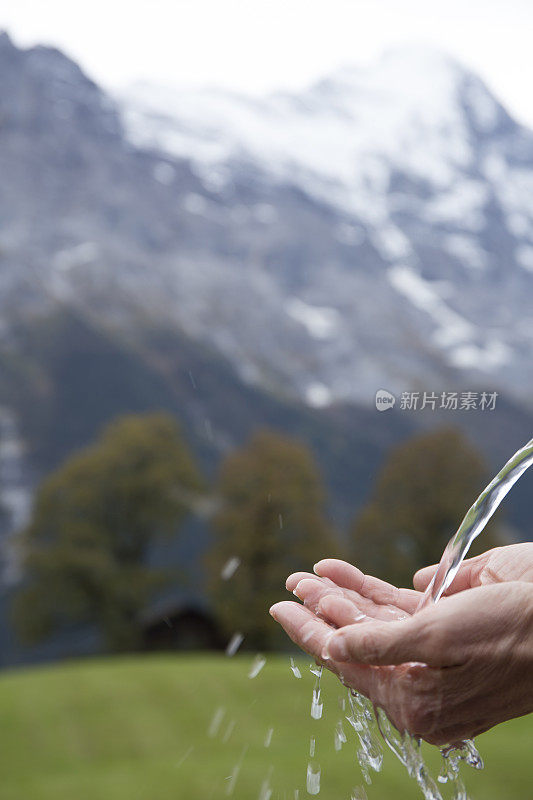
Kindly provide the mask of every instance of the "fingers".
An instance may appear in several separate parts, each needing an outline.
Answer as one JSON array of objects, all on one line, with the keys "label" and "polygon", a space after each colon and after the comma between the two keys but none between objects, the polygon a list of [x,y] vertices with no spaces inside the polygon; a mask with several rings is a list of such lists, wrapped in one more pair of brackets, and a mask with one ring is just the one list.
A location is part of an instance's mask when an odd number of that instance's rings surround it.
[{"label": "fingers", "polygon": [[376,681],[375,669],[365,665],[347,664],[338,664],[332,659],[324,659],[324,648],[333,631],[331,627],[317,617],[308,609],[297,603],[289,601],[283,601],[271,607],[270,612],[273,618],[280,623],[291,639],[299,646],[313,657],[317,662],[322,663],[329,669],[337,674],[341,681],[367,696],[372,695]]},{"label": "fingers", "polygon": [[336,587],[335,583],[329,579],[320,577],[313,573],[303,572],[296,572],[288,576],[286,583],[287,590],[294,592],[295,589],[302,580],[309,579],[327,586]]},{"label": "fingers", "polygon": [[420,662],[433,666],[447,666],[449,658],[431,634],[431,627],[427,625],[427,613],[421,612],[415,616],[394,622],[373,621],[362,625],[356,623],[340,629],[331,636],[327,643],[327,652],[330,658],[338,662],[354,661],[361,664],[384,665],[396,665],[408,662]]},{"label": "fingers", "polygon": [[321,660],[325,644],[332,632],[332,628],[307,608],[297,603],[289,601],[283,601],[272,606],[269,612],[276,622],[282,625],[289,637],[300,647],[315,658]]},{"label": "fingers", "polygon": [[342,560],[329,558],[323,559],[315,564],[313,569],[316,574],[321,577],[328,577],[338,585],[357,591],[359,591],[365,576],[358,568]]},{"label": "fingers", "polygon": [[420,600],[420,594],[416,591],[409,589],[400,589],[386,582],[372,576],[365,575],[356,567],[344,561],[336,559],[323,559],[313,566],[318,577],[328,578],[338,585],[355,591],[381,605],[392,605],[402,609],[408,613],[414,613]]},{"label": "fingers", "polygon": [[[348,617],[349,621],[341,624],[350,624],[362,615],[375,619],[387,620],[404,618],[407,614],[403,610],[388,604],[382,605],[352,590],[339,587],[327,578],[303,577],[292,591],[299,599],[303,601],[305,606],[321,616],[328,616],[327,605],[321,605],[323,600],[330,597],[336,597],[347,602],[341,605],[341,614],[343,607],[348,612],[349,607],[353,607],[353,613]],[[329,618],[338,626],[338,622],[332,618]],[[336,606],[332,604],[331,609],[335,610]],[[297,573],[298,577],[306,573]]]},{"label": "fingers", "polygon": [[299,581],[293,592],[304,604],[308,608],[315,613],[320,614],[319,607],[320,600],[328,595],[335,595],[342,598],[343,590],[333,584],[327,583],[315,577],[313,578],[305,578]]},{"label": "fingers", "polygon": [[341,627],[364,621],[370,619],[353,602],[341,596],[330,594],[326,594],[320,600],[317,607],[317,611],[322,617],[327,619],[337,627]]},{"label": "fingers", "polygon": [[[461,566],[454,579],[446,591],[446,595],[454,594],[479,585],[481,584],[481,574],[487,562],[490,552],[488,552],[464,561]],[[413,584],[417,590],[424,591],[431,581],[437,569],[437,565],[433,565],[421,569],[414,575]]]},{"label": "fingers", "polygon": [[307,578],[316,580],[317,576],[312,573],[304,572],[296,572],[288,576],[286,583],[286,590],[293,592],[300,580]]},{"label": "fingers", "polygon": [[381,606],[349,590],[343,590],[345,594],[338,594],[331,592],[323,592],[316,606],[316,613],[328,619],[338,627],[366,620],[393,620],[404,619],[407,615],[404,611],[393,606],[387,605]]},{"label": "fingers", "polygon": [[435,565],[428,566],[421,569],[416,572],[413,578],[413,584],[416,590],[423,592],[427,587],[433,578],[437,569],[438,565],[434,564]]}]

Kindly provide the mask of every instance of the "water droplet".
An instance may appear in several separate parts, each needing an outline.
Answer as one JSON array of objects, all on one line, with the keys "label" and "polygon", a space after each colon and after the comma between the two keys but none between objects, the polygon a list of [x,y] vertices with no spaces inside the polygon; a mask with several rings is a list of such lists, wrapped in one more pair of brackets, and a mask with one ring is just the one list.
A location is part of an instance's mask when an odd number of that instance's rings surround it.
[{"label": "water droplet", "polygon": [[220,574],[223,580],[229,580],[233,576],[240,565],[241,561],[240,558],[233,556],[227,560],[222,569]]},{"label": "water droplet", "polygon": [[224,742],[222,743],[227,743],[229,740],[235,727],[235,721],[233,718],[228,724],[222,740]]},{"label": "water droplet", "polygon": [[307,791],[310,795],[315,795],[319,794],[320,790],[320,785],[321,771],[319,766],[314,766],[310,761],[307,767],[306,785]]},{"label": "water droplet", "polygon": [[323,709],[323,704],[321,701],[321,693],[320,689],[314,689],[313,691],[311,707],[311,717],[318,720],[322,717]]},{"label": "water droplet", "polygon": [[226,655],[231,658],[237,651],[241,645],[244,639],[244,635],[240,632],[236,632],[231,638],[226,648]]},{"label": "water droplet", "polygon": [[267,730],[264,741],[264,747],[266,748],[270,747],[274,730],[274,729],[275,728],[271,727]]},{"label": "water droplet", "polygon": [[245,755],[247,750],[247,746],[245,746],[242,751],[241,755],[239,759],[235,765],[231,774],[227,779],[228,780],[228,784],[225,791],[226,796],[230,796],[233,794],[235,787]]},{"label": "water droplet", "polygon": [[262,654],[257,654],[254,659],[251,666],[248,674],[248,678],[252,679],[257,677],[265,665],[266,663],[266,659]]},{"label": "water droplet", "polygon": [[293,674],[297,679],[301,679],[302,677],[301,672],[299,668],[295,663],[293,658],[291,655],[290,660],[290,667]]},{"label": "water droplet", "polygon": [[274,767],[270,766],[268,773],[261,785],[258,800],[270,800],[273,791],[270,784],[273,768]]},{"label": "water droplet", "polygon": [[215,737],[218,733],[221,724],[225,715],[225,707],[219,707],[215,711],[208,728],[208,736],[211,738]]},{"label": "water droplet", "polygon": [[184,762],[191,754],[194,750],[194,746],[191,746],[180,759],[176,762],[176,767],[180,767]]},{"label": "water droplet", "polygon": [[334,734],[334,742],[335,750],[340,751],[342,747],[347,741],[341,719],[337,723]]}]

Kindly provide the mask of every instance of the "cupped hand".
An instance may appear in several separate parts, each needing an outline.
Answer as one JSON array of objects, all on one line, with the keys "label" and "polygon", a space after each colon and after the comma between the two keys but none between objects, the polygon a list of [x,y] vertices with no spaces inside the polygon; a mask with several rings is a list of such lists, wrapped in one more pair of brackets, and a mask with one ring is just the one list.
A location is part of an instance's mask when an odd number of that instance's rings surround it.
[{"label": "cupped hand", "polygon": [[[495,548],[478,556],[464,561],[450,586],[446,591],[444,595],[450,595],[473,587],[511,581],[523,581],[533,583],[533,543],[524,543]],[[437,569],[437,564],[423,568],[416,573],[413,581],[415,588],[420,591],[425,591]]]},{"label": "cupped hand", "polygon": [[[362,693],[384,709],[399,730],[406,730],[435,744],[446,744],[477,735],[498,723],[533,711],[533,586],[526,582],[516,581],[482,586],[459,592],[410,616],[420,594],[406,590],[396,590],[373,579],[367,578],[356,589],[341,585],[341,595],[330,585],[324,590],[302,585],[301,581],[317,581],[310,576],[298,579],[297,588],[309,598],[316,590],[317,610],[326,610],[323,620],[310,608],[291,602],[277,603],[270,612],[296,643],[339,676],[344,683]],[[375,618],[346,625],[348,602],[358,608],[362,598],[379,606],[386,596],[405,617],[391,621]],[[337,562],[333,567],[339,580],[342,569],[345,577],[359,578]],[[330,582],[331,568],[322,569],[320,561],[317,570]],[[345,590],[355,592],[359,597],[351,601]]]},{"label": "cupped hand", "polygon": [[331,621],[330,611],[335,617],[335,625],[340,626],[373,619],[391,620],[404,618],[415,611],[420,600],[422,593],[409,589],[400,589],[386,582],[372,576],[364,575],[359,569],[345,561],[334,559],[325,559],[314,565],[315,574],[300,572],[290,575],[286,583],[286,588],[302,600],[305,606],[322,618]]}]

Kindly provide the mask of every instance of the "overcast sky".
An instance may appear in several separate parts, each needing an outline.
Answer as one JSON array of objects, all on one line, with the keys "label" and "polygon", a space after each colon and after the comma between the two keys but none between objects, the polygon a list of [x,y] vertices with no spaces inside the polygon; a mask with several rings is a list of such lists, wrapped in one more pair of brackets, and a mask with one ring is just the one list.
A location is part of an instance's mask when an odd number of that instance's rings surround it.
[{"label": "overcast sky", "polygon": [[533,126],[533,94],[530,83],[533,72],[533,0],[93,0],[81,3],[74,0],[2,0],[0,7],[0,28],[8,29],[17,44],[25,46],[39,42],[56,45],[77,60],[96,81],[113,89],[141,79],[181,85],[218,85],[255,93],[281,88],[299,88],[339,66],[370,61],[388,47],[403,43],[426,43],[443,49],[477,70],[513,114]]}]

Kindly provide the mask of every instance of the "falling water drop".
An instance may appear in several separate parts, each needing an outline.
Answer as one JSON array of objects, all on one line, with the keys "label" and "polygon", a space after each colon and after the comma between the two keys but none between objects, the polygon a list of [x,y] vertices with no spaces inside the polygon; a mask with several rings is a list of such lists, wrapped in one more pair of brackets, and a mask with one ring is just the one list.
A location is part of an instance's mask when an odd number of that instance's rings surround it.
[{"label": "falling water drop", "polygon": [[336,751],[340,751],[343,745],[347,740],[341,720],[339,720],[335,728],[334,737],[334,746]]},{"label": "falling water drop", "polygon": [[208,736],[211,738],[215,737],[218,733],[221,724],[225,714],[225,708],[221,706],[217,708],[210,722],[208,729]]},{"label": "falling water drop", "polygon": [[237,651],[241,645],[244,639],[244,635],[240,632],[236,632],[231,638],[227,645],[225,653],[228,657],[232,657]]},{"label": "falling water drop", "polygon": [[290,667],[293,674],[297,679],[301,679],[302,677],[301,672],[299,668],[295,663],[294,659],[291,655],[290,660]]},{"label": "falling water drop", "polygon": [[320,783],[321,773],[320,766],[316,765],[309,761],[307,768],[307,772],[306,781],[307,792],[311,795],[315,795],[319,794],[320,790]]},{"label": "falling water drop", "polygon": [[266,663],[266,659],[262,654],[257,654],[254,659],[251,666],[248,674],[248,678],[253,679],[257,677],[265,665]]},{"label": "falling water drop", "polygon": [[226,581],[233,577],[241,562],[240,558],[233,556],[226,561],[221,570],[220,574],[222,579]]}]

